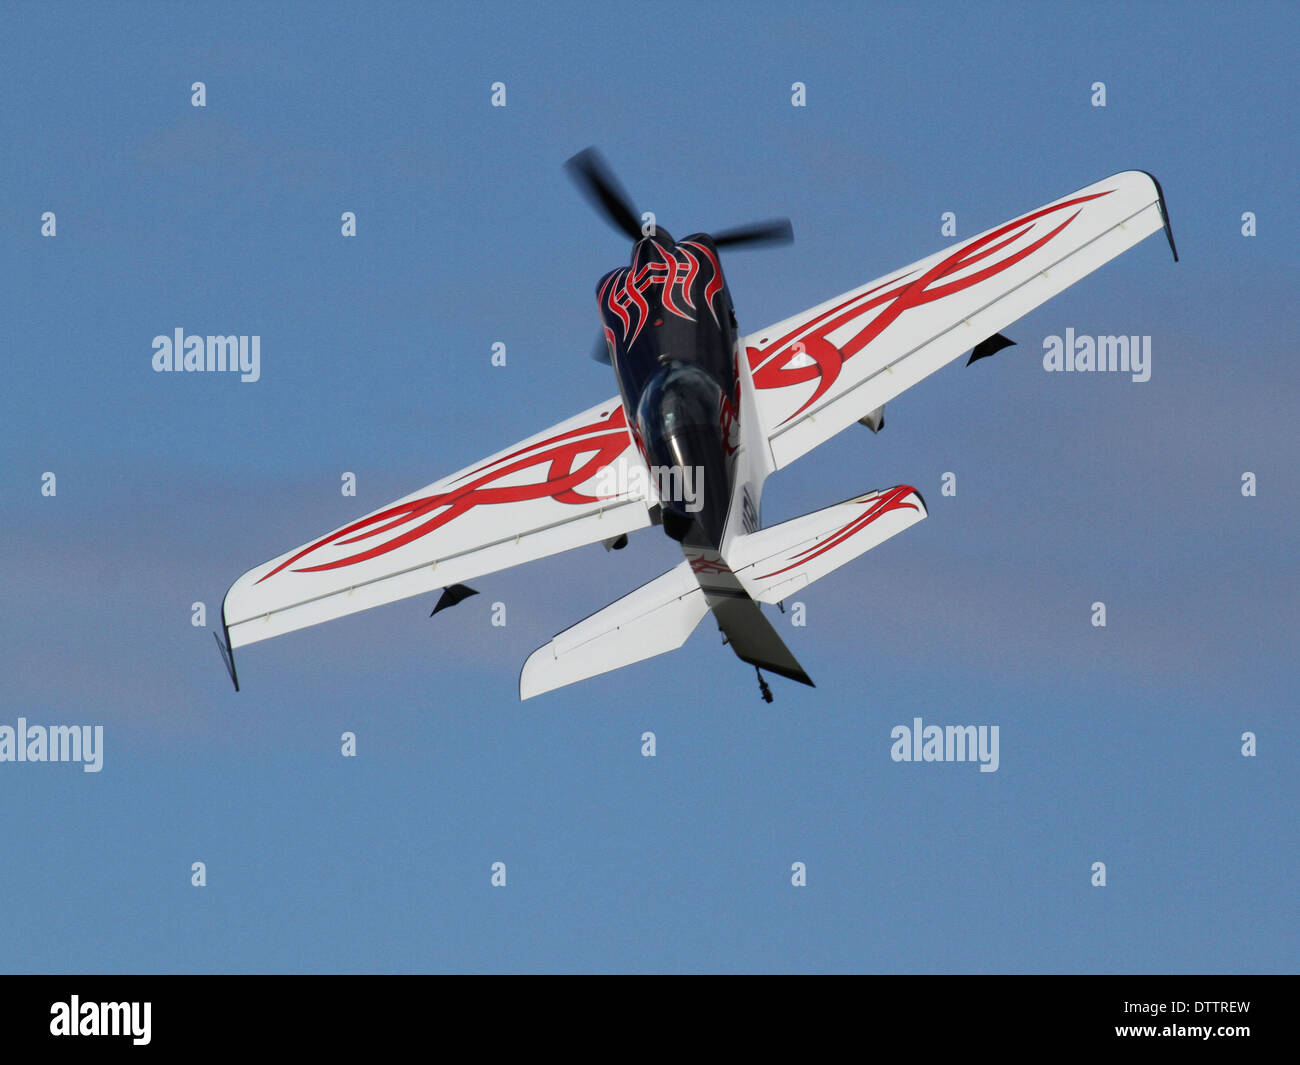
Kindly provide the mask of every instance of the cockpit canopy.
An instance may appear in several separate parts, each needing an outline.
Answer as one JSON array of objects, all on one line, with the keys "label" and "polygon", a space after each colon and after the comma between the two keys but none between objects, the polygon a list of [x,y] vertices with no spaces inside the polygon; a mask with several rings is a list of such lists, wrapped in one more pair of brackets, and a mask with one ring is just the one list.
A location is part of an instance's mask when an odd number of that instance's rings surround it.
[{"label": "cockpit canopy", "polygon": [[721,386],[699,367],[677,362],[667,362],[650,380],[642,392],[636,408],[636,424],[652,463],[662,465],[682,465],[679,442],[694,431],[717,434],[722,406]]}]

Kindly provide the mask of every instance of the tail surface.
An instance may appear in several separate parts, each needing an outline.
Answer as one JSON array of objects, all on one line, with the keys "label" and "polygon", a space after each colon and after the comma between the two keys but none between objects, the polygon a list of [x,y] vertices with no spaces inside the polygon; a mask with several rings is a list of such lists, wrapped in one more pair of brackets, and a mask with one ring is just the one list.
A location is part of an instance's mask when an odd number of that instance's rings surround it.
[{"label": "tail surface", "polygon": [[763,613],[758,603],[751,599],[727,597],[713,602],[712,608],[719,625],[733,651],[744,662],[809,686],[815,686]]},{"label": "tail surface", "polygon": [[684,562],[556,636],[527,659],[520,676],[520,698],[525,699],[679,648],[711,609],[731,650],[745,663],[810,686],[814,684],[761,610],[760,602],[774,603],[824,576],[926,517],[926,508],[918,492],[906,485],[863,495],[755,533],[735,537],[723,555],[711,549],[687,547]]},{"label": "tail surface", "polygon": [[679,648],[708,611],[708,603],[688,561],[683,563],[564,631],[532,654],[525,663],[519,680],[521,700]]},{"label": "tail surface", "polygon": [[772,604],[828,574],[925,518],[928,512],[920,493],[910,486],[902,485],[881,491],[874,491],[751,534],[736,537],[727,547],[727,562],[738,583],[751,598]]}]

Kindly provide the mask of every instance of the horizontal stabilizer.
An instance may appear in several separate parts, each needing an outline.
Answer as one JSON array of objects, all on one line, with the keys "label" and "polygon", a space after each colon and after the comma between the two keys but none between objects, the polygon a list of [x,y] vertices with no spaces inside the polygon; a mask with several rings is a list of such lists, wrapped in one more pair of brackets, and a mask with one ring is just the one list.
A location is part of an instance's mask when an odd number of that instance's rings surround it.
[{"label": "horizontal stabilizer", "polygon": [[737,537],[727,552],[727,561],[744,590],[754,599],[771,604],[817,580],[928,516],[924,501],[914,488],[905,485],[869,493],[754,533]]},{"label": "horizontal stabilizer", "polygon": [[526,662],[520,676],[520,698],[525,699],[679,648],[708,611],[708,604],[688,561],[683,563],[556,636],[551,642],[535,651]]}]

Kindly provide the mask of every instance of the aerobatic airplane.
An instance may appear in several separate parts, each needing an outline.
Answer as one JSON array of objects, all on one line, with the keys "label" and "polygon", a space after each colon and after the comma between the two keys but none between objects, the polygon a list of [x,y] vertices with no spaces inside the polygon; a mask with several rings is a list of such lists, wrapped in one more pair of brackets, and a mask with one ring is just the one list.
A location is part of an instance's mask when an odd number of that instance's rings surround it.
[{"label": "aerobatic airplane", "polygon": [[604,334],[600,358],[612,364],[620,395],[251,570],[236,581],[224,599],[222,653],[237,690],[233,649],[395,600],[443,589],[434,613],[475,593],[463,581],[597,541],[621,549],[630,532],[655,524],[681,545],[684,557],[674,568],[556,636],[526,659],[520,678],[521,700],[678,648],[710,611],[735,655],[757,669],[762,697],[772,700],[761,670],[812,684],[762,611],[927,517],[922,495],[907,484],[871,492],[764,529],[760,519],[764,480],[855,422],[880,431],[887,402],[969,350],[971,363],[1011,343],[1000,330],[1161,228],[1177,258],[1160,185],[1145,171],[1121,172],[759,331],[741,335],[719,257],[722,248],[790,241],[791,225],[785,220],[678,239],[640,216],[594,148],[569,159],[568,171],[613,225],[634,241],[629,264],[604,275],[595,291]]}]

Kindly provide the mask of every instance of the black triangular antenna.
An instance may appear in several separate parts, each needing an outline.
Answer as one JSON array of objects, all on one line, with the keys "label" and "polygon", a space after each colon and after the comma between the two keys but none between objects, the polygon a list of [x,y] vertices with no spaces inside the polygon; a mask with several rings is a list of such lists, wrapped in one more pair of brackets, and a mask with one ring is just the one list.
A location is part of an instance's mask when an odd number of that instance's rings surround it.
[{"label": "black triangular antenna", "polygon": [[992,355],[1007,346],[1013,346],[1016,342],[999,333],[977,344],[966,364],[969,365],[978,360]]},{"label": "black triangular antenna", "polygon": [[441,596],[430,615],[432,617],[442,610],[447,609],[474,595],[479,594],[476,590],[462,584],[455,584],[445,588]]}]

